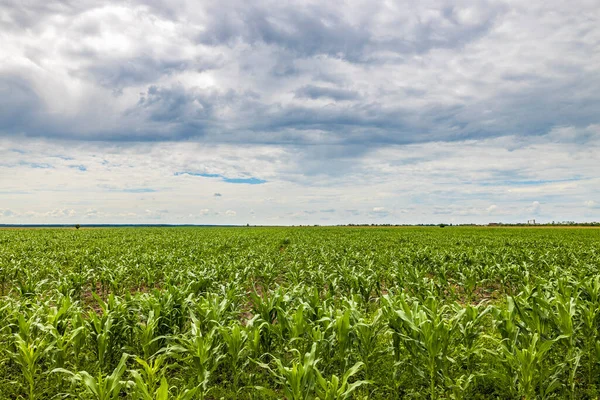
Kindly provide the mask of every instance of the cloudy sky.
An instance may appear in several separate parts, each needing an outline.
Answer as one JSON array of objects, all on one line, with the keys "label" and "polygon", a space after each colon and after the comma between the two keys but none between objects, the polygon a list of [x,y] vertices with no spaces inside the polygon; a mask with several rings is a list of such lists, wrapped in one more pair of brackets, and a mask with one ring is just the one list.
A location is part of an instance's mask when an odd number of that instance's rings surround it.
[{"label": "cloudy sky", "polygon": [[475,223],[567,220],[600,221],[600,8],[597,0],[334,1],[187,1],[5,0],[0,3],[0,224],[23,223],[327,224],[348,223]]}]

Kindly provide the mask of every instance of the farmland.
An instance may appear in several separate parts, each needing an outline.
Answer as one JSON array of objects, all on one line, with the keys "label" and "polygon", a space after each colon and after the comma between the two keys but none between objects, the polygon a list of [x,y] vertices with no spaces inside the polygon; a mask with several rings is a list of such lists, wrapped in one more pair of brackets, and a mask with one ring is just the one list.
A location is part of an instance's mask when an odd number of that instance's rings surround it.
[{"label": "farmland", "polygon": [[87,399],[248,399],[275,398],[298,399],[476,399],[597,398],[600,384],[600,229],[462,228],[148,228],[0,230],[0,399],[82,398]]}]

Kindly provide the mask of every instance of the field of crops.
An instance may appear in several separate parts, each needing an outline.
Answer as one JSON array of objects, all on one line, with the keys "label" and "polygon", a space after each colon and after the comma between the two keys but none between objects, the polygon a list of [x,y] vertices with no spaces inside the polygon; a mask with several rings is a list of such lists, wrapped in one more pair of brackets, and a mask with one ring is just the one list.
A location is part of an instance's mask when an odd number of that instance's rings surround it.
[{"label": "field of crops", "polygon": [[456,228],[314,228],[155,228],[0,230],[0,399],[40,399],[63,398],[104,399],[379,399],[410,398],[437,399],[474,399],[597,398],[600,375],[600,229]]}]

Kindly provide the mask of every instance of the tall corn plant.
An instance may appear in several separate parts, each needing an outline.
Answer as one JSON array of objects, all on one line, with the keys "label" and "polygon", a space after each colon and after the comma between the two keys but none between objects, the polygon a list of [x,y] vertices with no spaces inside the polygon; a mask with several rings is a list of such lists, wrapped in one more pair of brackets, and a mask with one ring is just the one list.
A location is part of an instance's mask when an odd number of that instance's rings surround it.
[{"label": "tall corn plant", "polygon": [[448,376],[450,365],[454,362],[449,353],[449,348],[454,322],[445,316],[447,310],[447,306],[440,306],[438,302],[434,297],[430,297],[426,300],[426,304],[421,304],[417,301],[413,301],[410,305],[404,295],[399,295],[396,306],[388,298],[387,317],[393,333],[393,342],[398,364],[402,363],[401,356],[405,349],[410,356],[409,365],[419,376],[428,382],[429,390],[429,396],[432,400],[438,398],[438,386],[440,382],[444,382],[444,377]]},{"label": "tall corn plant", "polygon": [[[544,398],[560,388],[561,384],[557,372],[556,366],[547,362],[549,353],[554,343],[563,337],[551,339],[542,339],[540,333],[532,329],[533,333],[521,327],[522,322],[519,320],[515,301],[512,297],[508,297],[506,306],[502,308],[497,307],[493,308],[495,328],[501,337],[487,336],[495,344],[496,348],[487,350],[494,358],[491,374],[514,396],[518,396],[524,399],[532,399],[539,395]],[[540,323],[547,315],[545,309],[542,316],[531,316],[533,307],[528,305],[530,320],[535,322],[534,326],[540,327]],[[546,322],[543,322],[543,331],[547,332]]]},{"label": "tall corn plant", "polygon": [[161,317],[159,316],[155,316],[155,311],[151,309],[145,322],[138,322],[134,329],[134,333],[137,342],[141,348],[141,352],[146,360],[155,354],[160,350],[161,342],[165,339],[161,336],[157,336]]},{"label": "tall corn plant", "polygon": [[266,369],[275,380],[277,384],[281,389],[281,393],[278,393],[268,388],[260,386],[255,387],[258,391],[275,398],[279,398],[283,397],[289,400],[311,400],[315,398],[314,390],[319,376],[316,367],[319,361],[316,355],[317,347],[316,343],[311,346],[311,351],[301,356],[296,349],[297,357],[293,362],[291,366],[285,366],[280,359],[273,357],[274,368],[267,364],[258,362],[257,364]]},{"label": "tall corn plant", "polygon": [[132,398],[136,400],[194,400],[198,388],[188,389],[181,390],[175,397],[171,392],[166,377],[162,377],[159,386],[153,391],[149,390],[142,378],[138,375],[133,374],[134,381],[129,384],[132,386]]},{"label": "tall corn plant", "polygon": [[89,337],[92,341],[94,345],[93,348],[100,369],[105,369],[107,362],[107,358],[112,350],[113,324],[113,317],[111,313],[106,311],[101,315],[99,315],[95,312],[91,311],[88,313],[87,330],[89,333]]},{"label": "tall corn plant", "polygon": [[454,308],[455,315],[454,317],[456,330],[458,334],[458,341],[457,345],[461,351],[456,352],[458,357],[469,373],[474,372],[475,366],[475,361],[478,356],[482,355],[484,346],[481,340],[485,332],[484,320],[491,310],[491,307],[484,307],[484,305],[468,305],[464,306],[456,304]]},{"label": "tall corn plant", "polygon": [[126,361],[130,355],[122,354],[119,362],[110,375],[105,376],[100,370],[95,377],[86,371],[80,371],[76,373],[65,369],[59,368],[52,371],[53,372],[66,374],[71,382],[81,387],[84,391],[87,397],[96,400],[114,400],[120,397],[127,385],[127,381],[122,380],[126,367]]},{"label": "tall corn plant", "polygon": [[586,383],[590,386],[594,385],[597,379],[595,374],[600,357],[600,352],[595,350],[600,348],[599,336],[600,316],[600,276],[597,276],[593,279],[586,279],[582,284],[582,291],[579,306],[579,310],[581,314],[583,337],[583,351],[585,355]]},{"label": "tall corn plant", "polygon": [[49,341],[46,335],[23,337],[19,333],[15,333],[13,342],[14,350],[8,352],[12,360],[19,368],[24,379],[27,388],[28,398],[31,400],[38,398],[36,390],[36,382],[41,372],[41,363],[44,357],[50,357],[54,346],[53,342]]},{"label": "tall corn plant", "polygon": [[207,332],[203,332],[200,321],[196,317],[191,315],[192,322],[189,334],[178,337],[176,343],[168,347],[167,354],[175,356],[179,355],[182,359],[185,368],[192,378],[197,388],[198,397],[203,400],[210,390],[210,382],[212,374],[220,363],[223,357],[221,350],[222,345],[219,341],[217,328],[216,327]]},{"label": "tall corn plant", "polygon": [[579,323],[577,320],[577,299],[573,297],[565,298],[562,294],[557,294],[552,300],[552,305],[555,312],[553,314],[558,331],[560,335],[558,342],[565,350],[563,367],[566,369],[569,395],[571,399],[575,398],[576,377],[582,354],[582,350],[578,347],[577,338],[575,333],[579,328]]},{"label": "tall corn plant", "polygon": [[362,317],[354,326],[354,330],[356,349],[364,368],[367,379],[371,379],[375,366],[385,352],[382,348],[382,343],[384,342],[383,335],[386,327],[383,321],[383,315],[381,310],[378,310],[371,320]]},{"label": "tall corn plant", "polygon": [[248,345],[247,347],[248,336],[247,332],[238,324],[233,324],[228,327],[224,327],[220,330],[222,339],[225,345],[224,361],[230,371],[232,378],[232,384],[234,392],[237,393],[240,389],[239,384],[244,368],[248,363]]},{"label": "tall corn plant", "polygon": [[341,379],[336,375],[332,375],[329,379],[324,378],[321,372],[317,368],[316,371],[318,384],[316,388],[317,397],[321,400],[344,400],[349,399],[360,386],[371,383],[368,381],[362,380],[351,383],[349,381],[353,376],[357,374],[363,365],[363,362],[358,362],[344,373]]},{"label": "tall corn plant", "polygon": [[249,325],[254,328],[260,335],[260,344],[264,353],[269,353],[274,345],[276,340],[282,333],[282,327],[278,323],[278,316],[284,304],[285,300],[282,291],[279,289],[261,296],[255,291],[250,294],[254,316]]},{"label": "tall corn plant", "polygon": [[506,366],[506,370],[499,371],[497,376],[503,379],[512,379],[512,385],[516,385],[516,390],[519,397],[525,400],[534,399],[539,395],[542,398],[547,398],[553,392],[560,388],[561,384],[555,370],[548,365],[544,363],[555,340],[551,340],[541,341],[538,334],[536,332],[529,340],[521,341],[521,345],[510,344],[505,340],[500,341],[497,350],[491,353]]},{"label": "tall corn plant", "polygon": [[135,362],[142,368],[138,370],[131,370],[130,372],[133,379],[133,394],[141,399],[152,399],[154,395],[163,391],[162,378],[164,378],[165,368],[164,362],[165,358],[163,355],[149,361],[136,357]]},{"label": "tall corn plant", "polygon": [[143,368],[136,370],[131,370],[130,373],[133,381],[127,382],[131,389],[130,397],[136,400],[168,400],[172,399],[179,400],[192,400],[199,388],[187,389],[181,390],[175,397],[171,392],[165,373],[167,365],[164,365],[165,356],[159,356],[148,362],[138,357],[135,361]]}]

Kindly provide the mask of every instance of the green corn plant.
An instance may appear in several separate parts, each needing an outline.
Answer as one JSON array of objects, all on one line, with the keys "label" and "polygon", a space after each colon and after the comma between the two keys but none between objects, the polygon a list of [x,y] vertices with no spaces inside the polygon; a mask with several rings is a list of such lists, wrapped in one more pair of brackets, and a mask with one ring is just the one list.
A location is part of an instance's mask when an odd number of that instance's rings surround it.
[{"label": "green corn plant", "polygon": [[578,306],[577,305],[577,299],[573,297],[568,298],[564,298],[561,294],[557,294],[552,301],[555,312],[553,314],[560,337],[559,344],[562,344],[566,351],[565,356],[565,367],[567,367],[567,376],[569,393],[571,399],[575,399],[576,376],[582,354],[580,349],[578,348],[575,333],[579,328],[578,323],[576,320]]},{"label": "green corn plant", "polygon": [[209,384],[212,374],[218,366],[223,357],[221,350],[222,345],[218,343],[216,327],[207,332],[203,332],[200,326],[200,322],[193,314],[191,317],[192,321],[190,333],[184,336],[177,338],[177,343],[168,347],[167,354],[176,356],[180,355],[187,370],[193,375],[196,386],[198,389],[197,393],[200,399],[203,400],[210,390]]},{"label": "green corn plant", "polygon": [[310,400],[315,398],[314,392],[318,377],[316,365],[320,360],[316,357],[317,345],[313,344],[309,353],[307,353],[302,357],[296,349],[297,358],[289,367],[285,366],[280,359],[273,357],[275,368],[271,368],[268,364],[257,362],[258,365],[267,370],[281,388],[283,393],[279,394],[268,388],[260,386],[254,387],[259,391],[271,397],[278,398],[284,397],[289,400]]},{"label": "green corn plant", "polygon": [[453,379],[452,377],[445,377],[447,381],[445,385],[451,389],[449,397],[454,400],[461,400],[469,398],[469,391],[472,386],[476,376],[475,374],[463,374]]},{"label": "green corn plant", "polygon": [[316,287],[308,287],[307,292],[303,297],[303,301],[305,314],[305,318],[308,319],[309,323],[313,324],[321,319],[330,315],[331,298],[327,297],[323,298],[322,297],[318,288]]},{"label": "green corn plant", "polygon": [[9,267],[7,266],[2,262],[0,262],[0,297],[4,297],[7,291],[7,285],[9,281]]},{"label": "green corn plant", "polygon": [[256,291],[250,294],[254,316],[249,325],[252,327],[257,327],[260,334],[262,350],[265,353],[270,353],[277,337],[281,333],[281,327],[275,326],[278,321],[278,314],[282,307],[284,300],[281,290],[277,290],[267,295],[260,297]]},{"label": "green corn plant", "polygon": [[169,386],[167,381],[165,377],[161,378],[160,384],[157,388],[153,388],[149,387],[142,376],[136,371],[131,371],[133,381],[131,385],[132,389],[132,398],[136,400],[169,400]]},{"label": "green corn plant", "polygon": [[225,349],[224,362],[228,365],[231,372],[233,389],[237,393],[239,389],[240,376],[242,375],[243,369],[248,364],[248,347],[246,346],[248,339],[248,333],[238,324],[233,324],[228,327],[224,327],[220,329],[221,336],[225,345]]},{"label": "green corn plant", "polygon": [[128,354],[122,354],[121,358],[117,366],[110,375],[104,376],[101,371],[95,376],[91,375],[86,371],[81,371],[74,373],[65,369],[59,368],[52,371],[54,373],[62,373],[66,374],[71,382],[83,387],[86,394],[95,400],[114,400],[119,398],[127,386],[127,382],[121,379],[126,369],[126,362],[129,356]]},{"label": "green corn plant", "polygon": [[598,337],[598,328],[600,325],[600,276],[597,276],[593,279],[585,280],[582,284],[581,300],[579,304],[583,334],[583,351],[586,356],[586,371],[587,385],[594,385],[595,371],[598,363],[600,359],[594,349],[596,345]]},{"label": "green corn plant", "polygon": [[[481,340],[484,334],[484,319],[490,312],[492,308],[479,305],[474,306],[470,305],[464,306],[456,304],[454,308],[455,315],[454,319],[456,324],[456,329],[459,334],[459,339],[457,344],[461,350],[456,353],[463,363],[469,373],[474,372],[474,362],[475,358],[483,353],[483,344]],[[467,384],[473,379],[468,376],[461,380]]]},{"label": "green corn plant", "polygon": [[369,260],[366,265],[365,269],[357,270],[353,268],[348,270],[348,272],[344,278],[348,283],[350,287],[350,292],[358,294],[361,299],[361,303],[365,306],[365,310],[368,310],[372,294],[379,296],[381,291],[379,277],[371,275],[367,272],[372,271],[374,264],[373,260]]},{"label": "green corn plant", "polygon": [[162,377],[159,385],[155,391],[150,391],[140,375],[133,375],[134,380],[130,385],[133,389],[132,398],[136,400],[194,400],[198,388],[189,389],[185,389],[175,396],[171,394],[169,386],[166,377]]},{"label": "green corn plant", "polygon": [[348,307],[341,311],[339,311],[332,322],[332,324],[335,340],[335,348],[337,358],[343,360],[344,368],[345,370],[349,361],[348,353],[352,346],[354,339],[354,332],[351,319],[352,309]]},{"label": "green corn plant", "polygon": [[226,321],[228,317],[228,312],[231,308],[231,304],[228,299],[229,298],[219,296],[214,294],[207,294],[206,296],[198,299],[194,308],[194,314],[200,324],[200,328],[206,331],[219,326],[220,323]]},{"label": "green corn plant", "polygon": [[134,386],[134,393],[142,399],[151,399],[155,393],[164,390],[159,387],[159,383],[162,388],[161,378],[164,378],[165,366],[163,365],[165,358],[164,356],[160,356],[152,360],[148,361],[138,357],[134,360],[143,368],[140,370],[131,370],[130,372],[133,378]]},{"label": "green corn plant", "polygon": [[[502,339],[505,340],[504,346],[510,346],[518,340],[520,331],[517,321],[517,312],[515,306],[514,299],[508,295],[505,307],[494,307],[491,309],[494,315],[494,324],[495,328],[500,334]],[[512,350],[511,346],[508,350]]]},{"label": "green corn plant", "polygon": [[266,261],[257,272],[256,274],[261,283],[263,287],[267,289],[271,288],[274,284],[278,275],[279,275],[279,271],[276,263],[270,261]]},{"label": "green corn plant", "polygon": [[66,297],[71,297],[75,298],[80,299],[82,294],[82,288],[84,288],[87,281],[88,280],[87,271],[82,273],[75,272],[71,272],[65,275],[60,277],[58,282],[56,283],[57,289],[59,293]]},{"label": "green corn plant", "polygon": [[73,334],[69,337],[69,341],[71,345],[73,352],[73,357],[72,362],[76,367],[82,349],[84,348],[84,344],[88,334],[87,330],[88,326],[81,313],[77,313],[72,316],[70,323],[73,330]]},{"label": "green corn plant", "polygon": [[309,324],[305,317],[305,308],[304,304],[300,304],[296,310],[292,315],[292,318],[288,322],[290,334],[292,340],[297,339],[295,340],[302,339],[310,329]]},{"label": "green corn plant", "polygon": [[544,362],[555,340],[540,341],[539,336],[536,332],[529,341],[528,345],[521,347],[515,344],[507,345],[505,340],[501,341],[498,352],[491,352],[497,356],[508,366],[509,374],[504,374],[503,377],[514,376],[517,384],[518,393],[520,397],[526,400],[531,399],[535,399],[538,394],[545,398],[551,393],[560,387],[560,382],[558,378],[550,368]]},{"label": "green corn plant", "polygon": [[449,365],[455,361],[449,357],[449,346],[454,323],[444,316],[447,307],[439,305],[437,300],[433,297],[428,298],[426,304],[422,305],[414,300],[410,306],[403,295],[398,300],[400,308],[396,310],[388,298],[388,315],[389,325],[393,332],[395,352],[399,355],[405,348],[411,356],[410,365],[418,375],[427,380],[429,384],[429,398],[438,399],[438,392],[437,387],[441,377],[448,376]]},{"label": "green corn plant", "polygon": [[155,311],[151,310],[145,322],[138,322],[134,330],[134,333],[141,348],[144,358],[148,359],[159,351],[161,342],[164,338],[156,335],[159,328],[160,320],[160,316],[155,316]]},{"label": "green corn plant", "polygon": [[70,298],[63,296],[60,300],[60,307],[49,307],[46,312],[47,324],[46,331],[52,339],[54,346],[52,358],[52,363],[54,367],[64,367],[66,359],[76,363],[78,349],[75,348],[74,343],[76,339],[83,335],[84,326],[71,326],[71,316],[79,312],[79,309],[75,307]]},{"label": "green corn plant", "polygon": [[20,296],[24,298],[31,298],[35,296],[42,291],[43,286],[49,281],[46,279],[38,280],[36,276],[32,270],[28,269],[23,269],[16,283],[15,287]]},{"label": "green corn plant", "polygon": [[520,319],[517,322],[521,330],[526,330],[532,334],[537,333],[541,338],[548,339],[553,335],[553,310],[549,299],[544,291],[538,287],[534,287],[527,285],[523,287],[523,292],[514,298],[514,305]]},{"label": "green corn plant", "polygon": [[265,322],[258,324],[254,324],[252,319],[247,325],[248,335],[248,349],[251,357],[256,358],[260,358],[264,355],[266,355],[269,353],[263,353],[264,346],[263,341],[264,334],[263,333],[264,329],[268,329],[265,327],[266,323]]},{"label": "green corn plant", "polygon": [[256,290],[250,293],[250,298],[252,302],[253,310],[254,314],[260,317],[262,321],[272,324],[276,322],[279,308],[282,306],[284,300],[281,290],[277,290],[271,293],[265,294],[264,296],[260,296]]},{"label": "green corn plant", "polygon": [[37,338],[30,337],[24,338],[19,334],[14,334],[14,351],[7,351],[13,362],[18,366],[25,381],[27,389],[28,397],[31,400],[38,398],[36,388],[36,380],[39,376],[41,372],[41,362],[44,357],[49,357],[54,347],[53,343],[47,341],[44,335]]},{"label": "green corn plant", "polygon": [[67,360],[72,360],[72,362],[76,363],[77,353],[73,345],[74,341],[82,335],[84,327],[80,326],[72,330],[62,333],[54,327],[49,327],[48,332],[52,340],[54,347],[52,358],[53,360],[52,364],[56,367],[60,368],[64,367]]},{"label": "green corn plant", "polygon": [[129,382],[131,389],[131,397],[137,400],[167,400],[171,399],[182,400],[192,400],[199,388],[187,389],[181,390],[175,397],[171,394],[167,379],[164,374],[167,366],[163,365],[165,358],[160,356],[149,362],[137,357],[136,362],[143,368],[140,370],[130,370],[133,381]]},{"label": "green corn plant", "polygon": [[364,319],[360,319],[354,326],[354,332],[357,351],[363,365],[367,379],[371,379],[374,367],[385,351],[381,348],[382,334],[386,327],[383,321],[382,314],[382,310],[378,310],[373,317],[371,321]]},{"label": "green corn plant", "polygon": [[47,320],[47,323],[60,333],[62,334],[66,331],[69,321],[69,317],[74,306],[74,305],[70,297],[66,296],[62,296],[59,301],[59,307],[55,306],[48,307],[45,311],[45,315]]},{"label": "green corn plant", "polygon": [[89,336],[95,345],[93,349],[100,367],[102,369],[106,366],[107,362],[106,358],[112,347],[112,335],[113,317],[111,312],[105,312],[100,316],[92,311],[88,313],[87,328],[86,330],[89,332]]},{"label": "green corn plant", "polygon": [[309,334],[311,331],[310,321],[306,317],[307,312],[305,303],[301,303],[296,310],[290,309],[286,310],[281,308],[278,311],[278,323],[280,326],[278,333],[283,339],[289,339],[289,346],[297,348],[302,353],[308,352],[312,343],[310,340]]},{"label": "green corn plant", "polygon": [[[508,296],[506,308],[493,307],[494,319],[494,324],[501,337],[487,336],[490,341],[496,344],[496,349],[486,349],[499,363],[493,363],[491,374],[503,384],[513,396],[519,396],[526,399],[532,399],[539,395],[545,398],[560,388],[560,380],[557,374],[560,370],[556,366],[546,362],[550,350],[555,342],[565,337],[559,337],[552,339],[541,339],[539,333],[521,329],[518,319],[519,314],[512,298]],[[541,321],[541,316],[531,316],[532,321]],[[531,315],[533,307],[529,306],[529,315]],[[543,309],[543,315],[545,319],[547,309]]]},{"label": "green corn plant", "polygon": [[185,290],[180,287],[167,284],[165,288],[161,291],[154,291],[151,296],[151,303],[156,317],[161,317],[161,322],[158,327],[160,336],[172,335],[176,335],[182,331],[187,321],[191,305],[193,295],[186,294]]},{"label": "green corn plant", "polygon": [[352,367],[344,373],[341,380],[338,376],[332,375],[329,379],[325,379],[319,370],[315,367],[315,371],[317,375],[317,380],[316,393],[319,400],[345,400],[351,398],[352,394],[361,386],[370,383],[369,381],[362,380],[349,383],[349,379],[358,373],[363,365],[362,362],[358,362]]},{"label": "green corn plant", "polygon": [[482,284],[479,272],[475,268],[471,267],[461,268],[459,272],[460,285],[465,295],[467,301],[470,302],[474,300],[474,294],[478,286]]}]

